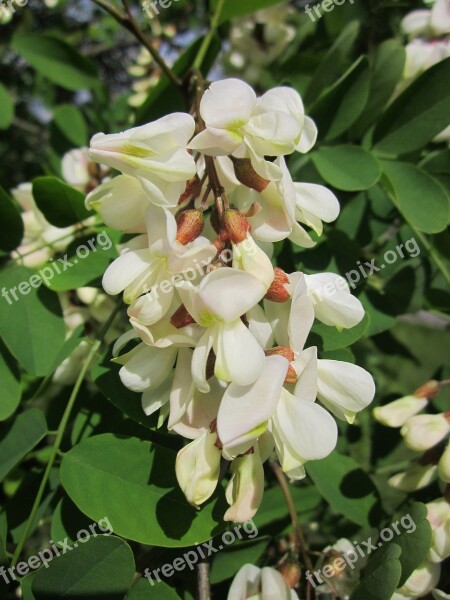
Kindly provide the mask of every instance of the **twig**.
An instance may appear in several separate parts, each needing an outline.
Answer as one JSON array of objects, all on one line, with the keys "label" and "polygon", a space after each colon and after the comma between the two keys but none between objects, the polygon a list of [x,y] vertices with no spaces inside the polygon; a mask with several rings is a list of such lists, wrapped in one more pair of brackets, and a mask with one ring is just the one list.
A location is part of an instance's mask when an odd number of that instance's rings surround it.
[{"label": "twig", "polygon": [[149,52],[155,61],[170,80],[178,87],[182,87],[182,82],[170,68],[166,63],[160,54],[153,46],[139,27],[132,16],[128,6],[126,0],[122,0],[126,13],[124,14],[115,7],[111,5],[105,0],[93,0],[93,2],[109,13],[115,20],[136,37],[136,38]]},{"label": "twig", "polygon": [[211,600],[211,593],[209,575],[209,564],[206,560],[197,564],[197,581],[198,585],[197,590],[197,594],[198,600]]}]

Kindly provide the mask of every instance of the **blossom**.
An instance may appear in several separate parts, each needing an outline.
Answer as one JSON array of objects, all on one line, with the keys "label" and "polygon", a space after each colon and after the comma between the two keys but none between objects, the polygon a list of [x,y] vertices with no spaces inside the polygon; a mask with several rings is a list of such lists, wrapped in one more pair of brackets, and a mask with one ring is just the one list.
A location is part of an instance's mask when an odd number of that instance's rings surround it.
[{"label": "blossom", "polygon": [[279,156],[292,153],[296,150],[303,152],[309,151],[315,142],[318,133],[312,120],[305,116],[302,100],[297,92],[290,88],[283,87],[270,90],[258,99],[253,89],[247,84],[237,79],[228,79],[212,83],[202,98],[200,106],[201,116],[205,123],[206,129],[198,134],[190,143],[191,148],[212,156],[220,156],[230,154],[237,158],[250,158],[255,171],[261,176],[269,180],[281,179],[282,174],[280,168],[264,159],[265,156]]},{"label": "blossom", "polygon": [[79,148],[67,152],[63,157],[61,163],[61,170],[64,180],[70,185],[80,191],[85,192],[91,178],[90,169],[91,162],[90,162],[87,148]]},{"label": "blossom", "polygon": [[405,600],[411,598],[420,598],[427,595],[436,585],[438,583],[440,575],[440,564],[424,561],[412,574],[407,580],[402,587],[396,590],[391,600]]},{"label": "blossom", "polygon": [[[174,216],[166,209],[150,205],[145,214],[147,234],[130,240],[120,256],[108,268],[103,277],[103,286],[106,292],[112,295],[124,292],[124,301],[130,304],[144,294],[130,310],[130,316],[139,317],[144,325],[155,323],[166,313],[172,302],[174,294],[174,286],[171,282],[173,277],[199,265],[208,264],[216,254],[216,250],[206,238],[199,237],[185,246],[177,240],[177,224]],[[152,287],[168,281],[170,283],[152,294],[148,293]]]},{"label": "blossom", "polygon": [[450,483],[450,443],[448,443],[444,452],[439,461],[438,466],[438,471],[440,479],[447,483]]},{"label": "blossom", "polygon": [[441,562],[450,556],[450,506],[445,498],[440,498],[426,504],[427,510],[427,517],[432,529],[432,543],[429,551],[428,558],[433,562],[437,563]]},{"label": "blossom", "polygon": [[416,37],[420,35],[424,35],[430,37],[444,35],[450,33],[450,6],[447,0],[436,0],[431,10],[426,10],[422,9],[413,11],[406,15],[402,21],[401,26],[403,32],[411,37]]},{"label": "blossom", "polygon": [[299,600],[298,596],[295,591],[290,589],[286,581],[278,571],[270,567],[265,567],[262,569],[250,564],[246,564],[237,573],[233,581],[228,594],[228,600],[268,600],[273,598],[279,600]]},{"label": "blossom", "polygon": [[214,374],[221,380],[247,386],[256,380],[264,367],[264,352],[255,338],[241,320],[241,316],[261,300],[265,292],[265,286],[261,280],[248,273],[227,267],[223,267],[208,273],[197,287],[184,280],[177,285],[178,292],[189,314],[194,318],[195,322],[206,329],[195,348],[192,363],[192,377],[199,390],[206,392],[210,389],[206,376],[206,366],[211,349],[215,354]]},{"label": "blossom", "polygon": [[186,149],[187,144],[194,132],[195,124],[191,116],[184,113],[173,113],[154,122],[120,133],[106,135],[102,133],[97,134],[92,138],[89,152],[91,159],[111,167],[125,174],[137,177],[153,202],[161,206],[176,206],[179,198],[186,186],[186,181],[193,177],[196,171],[194,160]]},{"label": "blossom", "polygon": [[373,413],[377,421],[388,427],[401,427],[411,417],[418,413],[427,405],[428,401],[426,398],[418,398],[413,395],[408,395],[383,406],[374,408]]},{"label": "blossom", "polygon": [[226,497],[230,507],[224,515],[224,520],[243,523],[252,519],[256,513],[262,501],[264,490],[264,472],[258,443],[254,445],[252,451],[243,456],[235,458],[231,465],[231,477],[226,490]]},{"label": "blossom", "polygon": [[178,482],[186,498],[190,504],[197,507],[210,498],[217,486],[220,468],[221,451],[216,447],[217,435],[207,430],[200,436],[179,451],[177,455],[175,468]]}]

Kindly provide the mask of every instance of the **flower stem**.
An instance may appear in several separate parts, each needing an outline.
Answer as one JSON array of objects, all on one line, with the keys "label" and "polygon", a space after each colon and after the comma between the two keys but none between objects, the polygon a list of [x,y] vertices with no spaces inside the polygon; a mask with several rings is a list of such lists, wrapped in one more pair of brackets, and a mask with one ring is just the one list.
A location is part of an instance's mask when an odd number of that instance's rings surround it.
[{"label": "flower stem", "polygon": [[207,53],[210,45],[218,27],[220,22],[220,19],[225,2],[225,0],[218,0],[216,8],[213,16],[211,21],[210,28],[208,33],[205,37],[199,50],[193,65],[193,69],[200,69]]},{"label": "flower stem", "polygon": [[206,560],[198,564],[197,569],[197,581],[198,585],[197,589],[198,593],[198,600],[211,600],[211,592],[209,574],[209,564]]},{"label": "flower stem", "polygon": [[94,342],[89,353],[84,362],[74,386],[68,402],[57,430],[51,453],[29,516],[25,527],[20,538],[14,553],[12,561],[12,566],[16,565],[19,559],[31,529],[38,510],[41,503],[50,474],[56,459],[60,454],[60,447],[76,400],[85,376],[89,368],[92,361],[100,347],[107,332],[111,326],[121,307],[119,303],[112,312],[105,324],[101,332],[98,340]]}]

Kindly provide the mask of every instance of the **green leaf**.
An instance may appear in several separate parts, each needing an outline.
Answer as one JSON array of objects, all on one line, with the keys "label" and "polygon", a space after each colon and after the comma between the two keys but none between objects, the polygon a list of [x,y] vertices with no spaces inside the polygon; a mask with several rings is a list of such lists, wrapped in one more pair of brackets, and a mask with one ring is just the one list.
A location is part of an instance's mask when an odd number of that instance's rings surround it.
[{"label": "green leaf", "polygon": [[4,345],[0,342],[0,380],[2,383],[2,394],[0,404],[0,422],[8,419],[16,410],[20,402],[21,396],[20,374],[16,364],[7,350]]},{"label": "green leaf", "polygon": [[132,588],[126,596],[126,600],[180,600],[178,594],[162,581],[153,586],[151,584],[147,579],[140,579]]},{"label": "green leaf", "polygon": [[74,147],[79,148],[87,145],[88,137],[88,131],[86,123],[80,110],[74,106],[69,104],[57,106],[54,113],[54,123],[67,140],[72,143]]},{"label": "green leaf", "polygon": [[362,579],[350,598],[352,600],[390,600],[398,586],[401,572],[401,566],[399,560],[401,549],[397,544],[389,544],[381,547],[372,555],[366,568]]},{"label": "green leaf", "polygon": [[20,244],[23,238],[24,232],[24,227],[20,211],[12,199],[0,185],[0,221],[1,225],[0,246],[1,250],[8,252],[17,248]]},{"label": "green leaf", "polygon": [[36,600],[81,600],[98,600],[105,597],[109,600],[122,600],[133,580],[135,569],[133,553],[129,545],[117,537],[98,536],[92,538],[84,544],[53,560],[47,568],[42,568],[36,575],[32,584],[32,590]]},{"label": "green leaf", "polygon": [[362,115],[361,115],[353,126],[350,133],[352,139],[356,139],[373,124],[379,114],[383,109],[390,99],[402,75],[406,58],[406,54],[404,46],[397,40],[387,40],[378,46],[374,59],[374,63],[371,69],[369,100]]},{"label": "green leaf", "polygon": [[[221,14],[220,23],[223,23],[229,20],[244,16],[280,3],[283,1],[281,0],[241,0],[238,2],[229,0],[225,2]],[[218,3],[218,0],[212,0],[211,12],[214,13]]]},{"label": "green leaf", "polygon": [[85,88],[92,88],[100,85],[95,64],[81,55],[76,49],[61,39],[44,34],[25,32],[17,32],[13,37],[11,45],[13,49],[25,59],[40,74],[54,83],[68,90],[74,91]]},{"label": "green leaf", "polygon": [[381,176],[381,167],[377,160],[368,152],[359,146],[344,145],[329,147],[323,147],[319,151],[312,154],[313,163],[324,180],[337,189],[345,191],[359,191],[369,189],[375,185]]},{"label": "green leaf", "polygon": [[[399,546],[402,550],[400,560],[402,571],[398,587],[403,586],[406,581],[411,575],[416,568],[418,568],[425,559],[431,546],[432,540],[432,530],[430,524],[427,519],[427,507],[421,503],[415,503],[407,509],[409,510],[395,515],[391,522],[396,522],[401,534],[395,536],[392,543]],[[393,531],[392,524],[387,527]],[[408,523],[403,524],[407,519]],[[414,530],[411,528],[414,524]]]},{"label": "green leaf", "polygon": [[426,233],[438,233],[446,228],[449,218],[449,199],[442,185],[429,174],[410,163],[387,161],[382,161],[383,170],[393,190],[393,199],[398,209],[411,226]]},{"label": "green leaf", "polygon": [[[139,109],[136,115],[136,125],[144,124],[159,118],[171,112],[181,111],[185,111],[187,107],[183,91],[174,86],[167,76],[162,76],[157,85],[150,90],[149,95],[144,103]],[[185,51],[176,62],[171,70],[181,79],[191,67],[201,45],[202,39],[198,39],[190,46]],[[220,41],[215,37],[208,51],[201,69],[202,73],[206,76],[213,64],[221,48]]]},{"label": "green leaf", "polygon": [[13,120],[14,116],[14,103],[12,98],[10,94],[6,88],[0,83],[0,104],[1,108],[0,115],[0,129],[5,129],[9,128]]},{"label": "green leaf", "polygon": [[57,178],[52,176],[37,177],[33,181],[33,195],[37,205],[49,222],[56,227],[63,228],[77,223],[93,215],[85,208],[84,201],[84,195]]},{"label": "green leaf", "polygon": [[[78,238],[71,242],[67,249],[65,258],[66,262],[54,262],[48,263],[42,268],[48,268],[54,272],[55,276],[48,281],[48,287],[54,291],[61,292],[75,289],[93,284],[102,277],[112,259],[116,258],[118,254],[112,238],[117,236],[113,235],[109,236],[109,231],[105,230],[97,234],[92,234]],[[60,274],[56,270],[56,266],[60,268]]]},{"label": "green leaf", "polygon": [[339,77],[345,68],[345,64],[359,34],[360,28],[360,24],[356,21],[352,21],[344,28],[339,36],[326,54],[321,64],[317,70],[309,85],[305,95],[305,100],[306,104],[311,104],[327,86],[332,85]]},{"label": "green leaf", "polygon": [[327,352],[333,351],[348,347],[365,335],[370,323],[370,318],[366,313],[361,322],[355,326],[349,329],[344,329],[340,331],[335,327],[329,326],[316,322],[311,330],[311,337],[307,345],[312,345],[317,346],[320,351]]},{"label": "green leaf", "polygon": [[156,444],[134,438],[119,437],[112,434],[105,434],[84,440],[65,455],[61,468],[61,481],[68,494],[81,511],[96,521],[107,515],[116,534],[141,543],[165,547],[182,547],[204,542],[225,529],[222,519],[225,509],[223,496],[210,501],[198,511],[187,503],[178,485],[175,475],[175,452]]},{"label": "green leaf", "polygon": [[4,305],[0,313],[0,335],[11,353],[20,363],[27,372],[40,377],[48,374],[64,344],[66,331],[61,308],[57,295],[43,286],[41,277],[34,270],[21,266],[15,266],[3,271],[3,299],[9,306]]},{"label": "green leaf", "polygon": [[11,424],[2,424],[0,428],[0,481],[2,481],[5,477],[43,438],[47,432],[47,424],[43,412],[36,408],[32,408],[19,415]]},{"label": "green leaf", "polygon": [[306,465],[307,474],[311,477],[319,492],[327,501],[335,512],[362,526],[368,527],[378,522],[379,512],[379,501],[377,491],[372,481],[353,459],[335,451],[324,459],[319,461],[311,461]]},{"label": "green leaf", "polygon": [[336,138],[349,129],[364,109],[369,98],[369,72],[366,58],[360,57],[340,79],[331,87],[326,90],[312,107],[309,112],[317,125],[321,138],[331,140]]},{"label": "green leaf", "polygon": [[438,134],[447,127],[449,118],[448,107],[450,100],[450,57],[426,71],[404,91],[388,109],[376,127],[373,138],[375,151],[397,155],[405,154],[422,148]]}]

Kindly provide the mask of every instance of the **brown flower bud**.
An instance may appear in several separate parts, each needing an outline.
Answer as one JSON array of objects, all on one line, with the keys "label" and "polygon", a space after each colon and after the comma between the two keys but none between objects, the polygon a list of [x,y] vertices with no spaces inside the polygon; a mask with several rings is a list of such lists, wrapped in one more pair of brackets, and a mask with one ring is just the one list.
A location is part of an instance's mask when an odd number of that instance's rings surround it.
[{"label": "brown flower bud", "polygon": [[278,566],[278,570],[288,584],[291,589],[294,589],[298,584],[301,578],[301,570],[300,565],[297,561],[287,558]]},{"label": "brown flower bud", "polygon": [[[278,346],[268,350],[265,350],[265,355],[270,356],[277,355],[282,356],[287,359],[291,363],[295,358],[295,354],[290,348]],[[294,384],[298,381],[298,376],[295,370],[290,363],[288,369],[285,379],[285,384]]]},{"label": "brown flower bud", "polygon": [[275,302],[281,303],[286,302],[290,300],[291,296],[284,285],[289,284],[289,280],[287,274],[281,269],[275,266],[274,271],[275,277],[273,281],[266,294],[265,299]]},{"label": "brown flower bud", "polygon": [[251,230],[251,227],[249,222],[245,215],[235,209],[226,209],[223,216],[223,224],[227,235],[232,242],[237,244],[245,240]]},{"label": "brown flower bud", "polygon": [[186,308],[182,303],[180,306],[171,317],[170,322],[173,326],[179,329],[195,323],[195,321],[189,313]]},{"label": "brown flower bud", "polygon": [[264,191],[271,181],[265,179],[256,173],[251,163],[250,159],[239,159],[232,157],[236,178],[244,185],[259,192]]},{"label": "brown flower bud", "polygon": [[181,244],[185,245],[194,240],[202,233],[204,226],[204,217],[202,211],[195,209],[190,209],[179,214],[176,219],[178,229],[176,238]]},{"label": "brown flower bud", "polygon": [[440,383],[435,380],[430,380],[414,392],[413,395],[418,398],[426,398],[430,400],[437,396],[440,390]]}]

